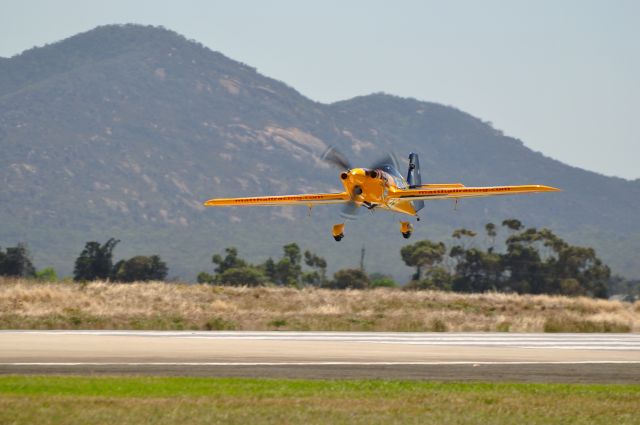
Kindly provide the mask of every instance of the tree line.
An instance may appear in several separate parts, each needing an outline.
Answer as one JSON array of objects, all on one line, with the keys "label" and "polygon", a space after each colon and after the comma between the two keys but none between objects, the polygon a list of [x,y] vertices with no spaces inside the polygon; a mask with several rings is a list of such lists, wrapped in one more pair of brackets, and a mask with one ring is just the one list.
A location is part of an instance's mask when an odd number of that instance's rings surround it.
[{"label": "tree line", "polygon": [[157,255],[147,256],[138,255],[126,260],[121,260],[113,265],[113,250],[120,241],[112,238],[103,244],[94,241],[87,242],[83,250],[75,262],[74,269],[74,281],[109,280],[119,282],[150,281],[154,280],[159,281],[165,280],[168,270],[166,263]]},{"label": "tree line", "polygon": [[502,243],[497,242],[498,228],[493,222],[485,225],[484,243],[479,241],[480,235],[468,229],[456,229],[452,235],[453,242],[449,248],[444,243],[425,240],[401,248],[401,256],[406,264],[416,269],[409,287],[419,289],[429,289],[450,290],[458,292],[482,292],[491,291],[536,294],[581,295],[603,298],[608,296],[612,278],[610,268],[598,258],[593,248],[571,245],[548,229],[525,228],[518,219],[507,219],[501,224],[508,234]]},{"label": "tree line", "polygon": [[[415,269],[412,279],[402,287],[409,290],[429,289],[462,292],[485,292],[489,291],[534,294],[582,295],[601,298],[614,294],[626,294],[630,300],[640,298],[640,282],[612,275],[609,267],[598,258],[593,248],[571,245],[548,229],[526,228],[518,219],[506,219],[499,226],[488,222],[481,233],[464,228],[455,230],[448,245],[441,241],[423,240],[402,247],[399,255],[406,265]],[[281,256],[277,258],[270,257],[262,263],[254,264],[240,257],[237,247],[227,247],[222,254],[214,254],[211,259],[214,266],[212,272],[200,272],[197,277],[198,283],[244,286],[276,285],[297,287],[312,286],[333,289],[359,289],[401,286],[390,276],[378,273],[367,274],[362,263],[360,267],[338,270],[330,278],[327,274],[327,260],[308,250],[303,251],[295,242],[282,246]],[[117,282],[164,281],[168,272],[167,264],[157,255],[146,256],[140,255],[114,262],[113,251],[120,241],[112,238],[103,244],[93,241],[87,242],[74,264],[73,280],[80,282],[102,280]],[[36,270],[25,244],[0,249],[0,275],[33,278],[49,281],[57,280],[56,271],[51,268]]]},{"label": "tree line", "polygon": [[327,260],[308,250],[302,252],[301,248],[294,242],[283,246],[282,257],[278,259],[268,258],[264,263],[252,264],[239,257],[238,250],[234,247],[225,248],[225,255],[214,254],[211,262],[215,264],[214,273],[201,272],[197,278],[197,282],[224,285],[239,285],[258,286],[268,284],[283,286],[300,287],[305,285],[334,289],[362,289],[379,286],[396,286],[395,282],[389,277],[378,275],[369,276],[361,269],[345,269],[337,271],[330,280],[327,276]]},{"label": "tree line", "polygon": [[[571,245],[549,229],[526,228],[518,219],[508,219],[501,222],[502,233],[495,223],[486,223],[483,234],[464,228],[453,231],[449,246],[443,242],[425,239],[403,247],[399,253],[406,266],[416,268],[411,280],[403,289],[426,289],[461,292],[502,292],[526,294],[548,294],[605,298],[614,293],[627,294],[630,301],[640,297],[640,281],[631,281],[618,276],[612,276],[610,268],[597,256],[594,248]],[[292,286],[311,285],[334,289],[358,289],[399,285],[389,276],[365,273],[364,267],[338,270],[330,280],[326,275],[327,261],[310,251],[302,252],[296,243],[283,246],[283,253],[280,259],[269,258],[262,264],[251,264],[239,257],[237,249],[233,247],[227,248],[224,255],[214,255],[211,260],[216,266],[212,275],[204,271],[198,275],[198,282],[225,285],[247,285],[254,286],[268,284]],[[502,240],[498,240],[498,234],[507,232]]]},{"label": "tree line", "polygon": [[[98,280],[106,280],[118,282],[150,281],[155,280],[161,281],[166,279],[168,269],[166,264],[158,255],[146,256],[140,255],[113,263],[113,250],[120,241],[112,238],[103,244],[93,241],[86,243],[84,248],[75,261],[73,277],[74,281],[82,282]],[[25,244],[18,244],[17,246],[7,248],[6,251],[0,248],[0,276],[31,278],[46,281],[54,281],[58,279],[56,271],[49,267],[38,271],[34,266],[29,252]]]}]

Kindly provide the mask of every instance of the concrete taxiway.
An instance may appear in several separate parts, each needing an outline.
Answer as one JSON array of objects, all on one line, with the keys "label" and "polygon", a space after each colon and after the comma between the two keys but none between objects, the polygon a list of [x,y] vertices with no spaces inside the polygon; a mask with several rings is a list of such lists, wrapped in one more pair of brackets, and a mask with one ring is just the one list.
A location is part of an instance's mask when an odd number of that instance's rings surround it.
[{"label": "concrete taxiway", "polygon": [[525,334],[503,333],[365,333],[343,332],[217,332],[106,331],[0,331],[0,373],[71,373],[148,374],[214,376],[258,376],[304,378],[384,378],[405,379],[582,382],[625,382],[640,383],[640,334]]}]

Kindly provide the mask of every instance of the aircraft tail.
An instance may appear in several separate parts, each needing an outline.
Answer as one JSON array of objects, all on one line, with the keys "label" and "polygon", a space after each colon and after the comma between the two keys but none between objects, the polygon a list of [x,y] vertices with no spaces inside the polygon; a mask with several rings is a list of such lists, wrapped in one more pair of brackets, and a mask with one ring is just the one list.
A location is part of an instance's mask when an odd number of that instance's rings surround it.
[{"label": "aircraft tail", "polygon": [[[407,181],[411,190],[422,185],[421,179],[420,166],[418,154],[411,152],[409,155],[409,165],[407,177]],[[413,201],[413,205],[416,212],[420,211],[424,207],[424,203],[423,199],[418,201]]]}]

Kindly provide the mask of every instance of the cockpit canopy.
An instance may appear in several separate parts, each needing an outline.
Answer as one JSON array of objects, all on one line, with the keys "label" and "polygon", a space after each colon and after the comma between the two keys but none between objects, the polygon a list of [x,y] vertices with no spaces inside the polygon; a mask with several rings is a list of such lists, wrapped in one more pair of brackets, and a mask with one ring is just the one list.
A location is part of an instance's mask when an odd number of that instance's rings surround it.
[{"label": "cockpit canopy", "polygon": [[392,178],[396,186],[400,188],[406,188],[408,185],[405,179],[393,166],[389,165],[383,165],[380,169],[386,173],[390,178]]}]

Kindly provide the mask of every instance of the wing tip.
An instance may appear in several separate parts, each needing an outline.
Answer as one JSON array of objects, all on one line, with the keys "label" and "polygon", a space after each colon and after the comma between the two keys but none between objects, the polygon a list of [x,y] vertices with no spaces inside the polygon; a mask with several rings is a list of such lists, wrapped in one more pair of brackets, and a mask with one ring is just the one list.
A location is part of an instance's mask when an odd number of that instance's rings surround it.
[{"label": "wing tip", "polygon": [[562,189],[550,186],[542,185],[538,185],[538,187],[542,190],[540,191],[551,192],[558,192],[562,191]]}]

